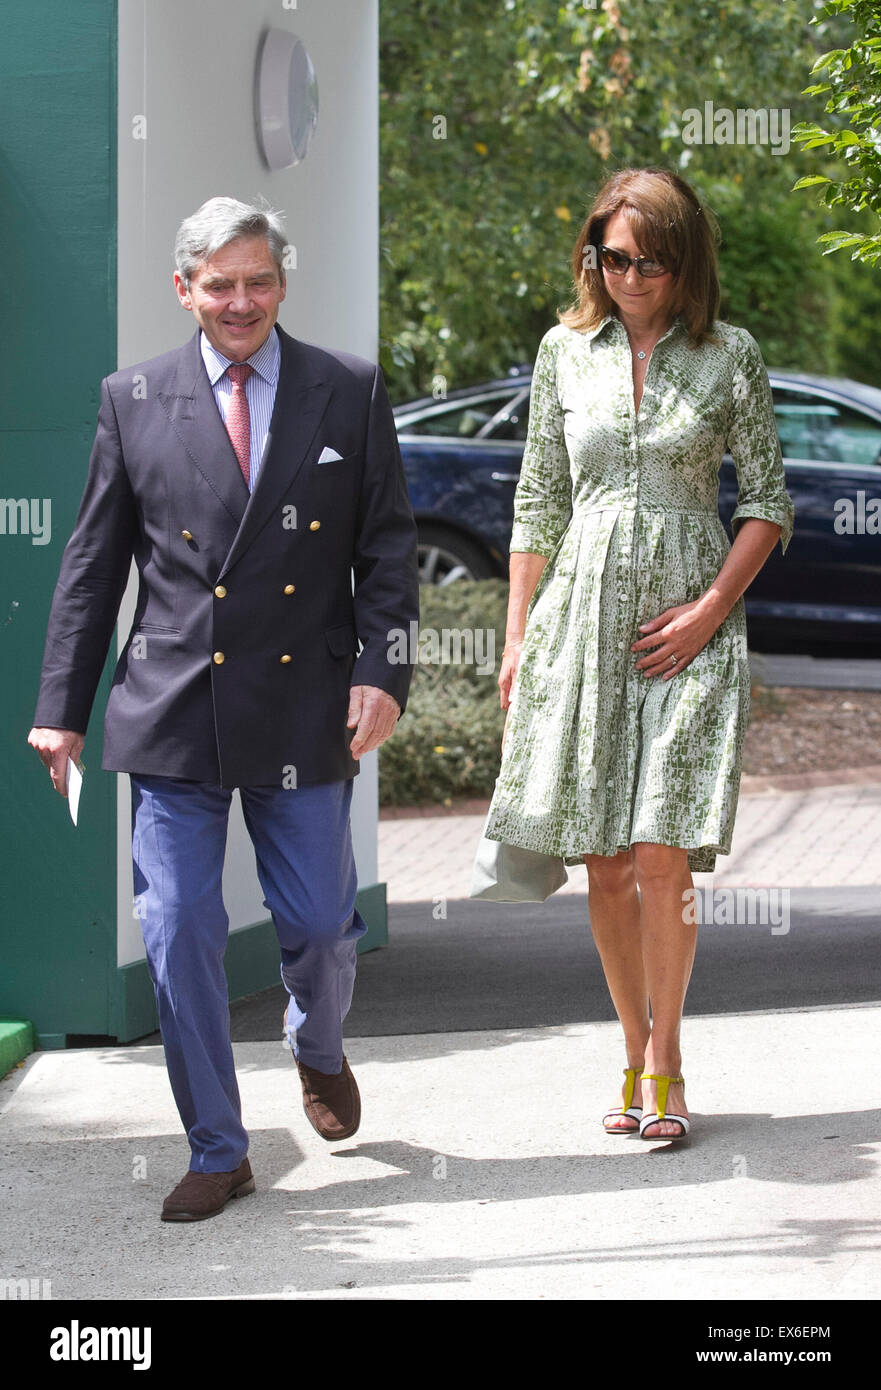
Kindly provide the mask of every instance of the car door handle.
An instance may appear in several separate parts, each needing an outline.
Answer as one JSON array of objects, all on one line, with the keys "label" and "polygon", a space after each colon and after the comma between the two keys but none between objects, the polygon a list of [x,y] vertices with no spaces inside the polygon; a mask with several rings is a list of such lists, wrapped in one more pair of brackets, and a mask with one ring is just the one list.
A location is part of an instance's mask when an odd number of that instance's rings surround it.
[{"label": "car door handle", "polygon": [[511,473],[496,471],[491,473],[491,478],[496,481],[511,482],[519,482],[519,473]]}]

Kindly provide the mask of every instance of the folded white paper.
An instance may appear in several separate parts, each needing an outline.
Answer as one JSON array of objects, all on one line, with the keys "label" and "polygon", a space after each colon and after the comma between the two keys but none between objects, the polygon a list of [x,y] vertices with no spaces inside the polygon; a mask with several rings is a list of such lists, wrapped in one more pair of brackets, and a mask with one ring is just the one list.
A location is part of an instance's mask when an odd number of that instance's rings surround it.
[{"label": "folded white paper", "polygon": [[77,824],[78,809],[83,777],[81,765],[76,765],[68,756],[67,765],[67,793],[70,815],[75,827]]}]

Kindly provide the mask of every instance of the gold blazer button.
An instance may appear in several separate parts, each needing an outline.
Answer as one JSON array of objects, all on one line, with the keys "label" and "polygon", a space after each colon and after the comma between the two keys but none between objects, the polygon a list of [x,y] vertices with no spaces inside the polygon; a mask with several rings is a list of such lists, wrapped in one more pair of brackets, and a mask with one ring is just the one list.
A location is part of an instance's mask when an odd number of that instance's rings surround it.
[{"label": "gold blazer button", "polygon": [[280,659],[281,664],[287,664],[292,661],[292,657],[288,654],[283,654]]},{"label": "gold blazer button", "polygon": [[193,540],[193,534],[189,530],[183,529],[181,533],[182,538],[189,542]]},{"label": "gold blazer button", "polygon": [[321,523],[319,520],[314,520],[310,522],[310,531],[316,531],[320,529]]},{"label": "gold blazer button", "polygon": [[285,595],[292,595],[295,591],[295,587],[292,583],[285,586],[283,591]]},{"label": "gold blazer button", "polygon": [[217,585],[214,590],[215,597],[222,599],[227,595],[227,589],[222,585]]},{"label": "gold blazer button", "polygon": [[213,653],[213,662],[218,665],[222,664],[225,660],[225,654],[220,651]]}]

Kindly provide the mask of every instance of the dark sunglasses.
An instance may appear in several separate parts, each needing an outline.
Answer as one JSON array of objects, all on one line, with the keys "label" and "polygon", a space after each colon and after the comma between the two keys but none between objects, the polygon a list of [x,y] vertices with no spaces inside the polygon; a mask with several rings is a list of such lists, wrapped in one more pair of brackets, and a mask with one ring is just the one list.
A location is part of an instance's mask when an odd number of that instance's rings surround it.
[{"label": "dark sunglasses", "polygon": [[653,278],[666,273],[667,268],[659,262],[642,256],[630,257],[621,251],[602,244],[600,248],[602,266],[609,272],[616,275],[625,275],[631,264],[635,265],[637,271],[640,276],[646,278]]}]

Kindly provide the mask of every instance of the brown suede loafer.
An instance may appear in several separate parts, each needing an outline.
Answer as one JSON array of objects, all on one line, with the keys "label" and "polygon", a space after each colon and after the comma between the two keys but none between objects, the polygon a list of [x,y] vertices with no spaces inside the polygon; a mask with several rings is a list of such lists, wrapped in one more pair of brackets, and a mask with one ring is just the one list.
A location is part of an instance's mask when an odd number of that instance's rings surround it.
[{"label": "brown suede loafer", "polygon": [[255,1191],[255,1184],[247,1156],[234,1172],[200,1173],[191,1170],[164,1201],[161,1217],[162,1221],[196,1221],[206,1219],[220,1213],[231,1198],[240,1197]]},{"label": "brown suede loafer", "polygon": [[361,1116],[360,1096],[357,1084],[345,1056],[343,1056],[341,1072],[335,1075],[321,1072],[296,1060],[302,1084],[304,1110],[309,1121],[320,1136],[330,1142],[335,1142],[352,1136],[359,1128]]}]

